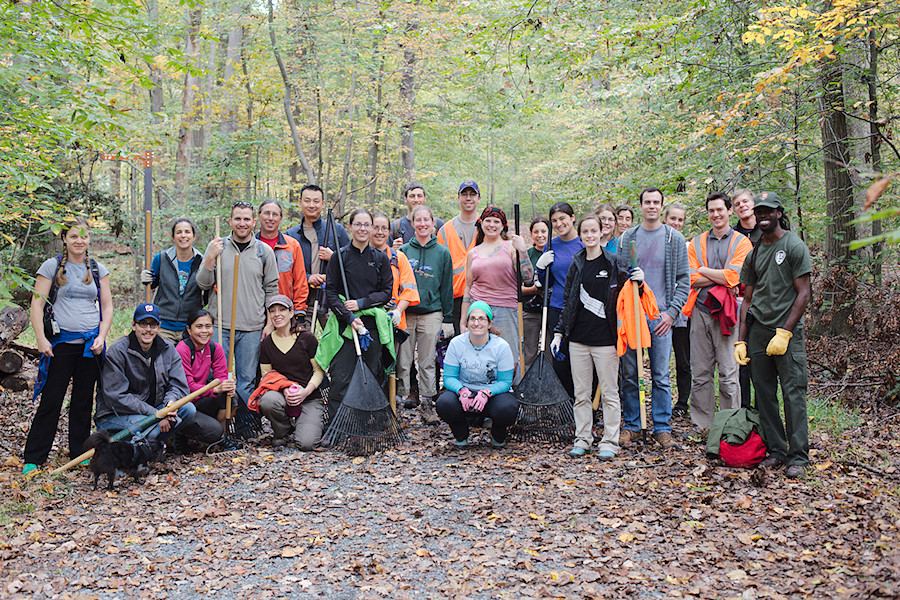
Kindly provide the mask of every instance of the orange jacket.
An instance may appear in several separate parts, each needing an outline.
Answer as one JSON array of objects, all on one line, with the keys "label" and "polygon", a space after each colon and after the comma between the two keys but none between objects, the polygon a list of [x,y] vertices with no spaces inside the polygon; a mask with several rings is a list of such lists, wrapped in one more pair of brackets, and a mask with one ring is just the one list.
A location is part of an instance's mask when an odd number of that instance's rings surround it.
[{"label": "orange jacket", "polygon": [[[724,268],[724,275],[727,283],[725,287],[732,288],[740,283],[740,272],[745,259],[752,249],[752,242],[745,236],[734,229],[729,245]],[[688,245],[688,253],[690,280],[692,286],[700,276],[698,271],[701,266],[708,267],[707,250],[707,241],[710,231],[706,231],[692,239]],[[683,314],[690,317],[700,290],[691,286],[688,298],[682,310]]]},{"label": "orange jacket", "polygon": [[466,281],[465,276],[465,270],[468,251],[472,249],[475,245],[475,237],[472,241],[468,248],[464,246],[451,221],[447,221],[437,235],[437,242],[447,248],[450,252],[452,260],[453,270],[453,292],[454,298],[458,298],[464,295]]},{"label": "orange jacket", "polygon": [[259,385],[253,393],[247,403],[248,409],[259,413],[259,401],[263,394],[268,391],[280,391],[296,384],[283,375],[274,370],[269,370],[262,378]]},{"label": "orange jacket", "polygon": [[[616,302],[617,322],[617,356],[623,356],[628,348],[636,348],[636,335],[635,324],[638,319],[635,314],[635,307],[632,288],[634,284],[631,280],[627,280],[620,291]],[[650,348],[651,340],[648,322],[659,318],[658,306],[653,293],[648,285],[644,285],[639,307],[640,313],[640,339],[642,348]]]},{"label": "orange jacket", "polygon": [[[415,276],[408,259],[403,252],[389,247],[385,249],[390,261],[393,278],[392,291],[392,307],[397,305],[401,300],[407,300],[410,307],[419,304],[420,300]],[[405,330],[406,328],[406,317],[404,311],[401,317],[399,328]]]},{"label": "orange jacket", "polygon": [[306,311],[309,288],[302,250],[299,242],[293,238],[279,232],[277,241],[274,248],[278,273],[278,292],[292,299],[295,311]]}]

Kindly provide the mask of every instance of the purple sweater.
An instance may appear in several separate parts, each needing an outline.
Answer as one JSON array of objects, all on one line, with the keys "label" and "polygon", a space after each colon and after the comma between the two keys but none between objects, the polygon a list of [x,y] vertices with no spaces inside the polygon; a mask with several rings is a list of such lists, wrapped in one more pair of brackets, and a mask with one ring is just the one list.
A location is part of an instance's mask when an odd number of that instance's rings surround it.
[{"label": "purple sweater", "polygon": [[[215,343],[215,356],[211,358],[210,348],[214,342],[209,343],[201,350],[196,350],[193,362],[191,362],[191,349],[186,340],[182,340],[176,345],[176,349],[181,357],[188,385],[189,391],[193,392],[205,386],[209,382],[210,365],[212,359],[212,365],[213,377],[224,381],[228,376],[227,364],[225,354],[221,346]],[[212,389],[199,397],[212,396],[216,395]]]}]

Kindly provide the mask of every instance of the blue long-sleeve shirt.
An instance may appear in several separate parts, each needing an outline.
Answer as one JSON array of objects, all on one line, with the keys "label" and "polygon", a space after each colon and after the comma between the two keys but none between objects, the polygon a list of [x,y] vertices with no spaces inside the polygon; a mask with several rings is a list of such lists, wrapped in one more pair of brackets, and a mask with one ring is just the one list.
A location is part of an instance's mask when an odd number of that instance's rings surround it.
[{"label": "blue long-sleeve shirt", "polygon": [[[549,306],[561,311],[564,305],[564,286],[569,267],[575,254],[585,247],[578,236],[568,241],[564,241],[559,237],[554,237],[550,243],[550,248],[554,253],[554,261],[549,268],[552,279],[551,295],[549,301]],[[538,276],[542,284],[546,286],[546,270],[538,270]]]}]

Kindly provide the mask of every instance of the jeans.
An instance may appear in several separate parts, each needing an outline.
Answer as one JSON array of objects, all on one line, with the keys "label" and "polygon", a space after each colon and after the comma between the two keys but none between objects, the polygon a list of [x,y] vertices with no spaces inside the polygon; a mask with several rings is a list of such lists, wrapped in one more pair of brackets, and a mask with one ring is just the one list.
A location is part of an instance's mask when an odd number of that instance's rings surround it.
[{"label": "jeans", "polygon": [[[149,415],[137,414],[126,414],[120,415],[112,414],[97,420],[96,425],[98,430],[117,431],[123,429],[128,429],[132,431],[132,438],[142,437],[150,441],[156,440],[162,442],[168,439],[173,434],[182,430],[194,421],[196,414],[196,408],[192,402],[188,402],[177,410],[177,416],[179,421],[166,432],[162,432],[159,422],[139,436],[134,427],[141,421],[146,419]],[[159,409],[164,406],[160,404]],[[217,427],[221,429],[216,422]]]},{"label": "jeans", "polygon": [[[256,387],[256,381],[259,364],[260,346],[262,329],[253,331],[235,331],[235,365],[229,365],[229,370],[235,372],[236,384],[236,393],[241,399],[245,406]],[[222,336],[223,349],[228,359],[230,339],[230,331],[223,329]]]},{"label": "jeans", "polygon": [[[652,377],[651,410],[653,422],[652,429],[653,433],[672,432],[670,423],[672,408],[670,384],[669,362],[672,349],[672,330],[661,336],[652,332],[659,323],[660,318],[650,322],[651,344],[649,350],[651,377]],[[634,350],[628,349],[622,359],[624,369],[623,396],[622,400],[624,424],[622,430],[641,431],[641,422],[636,355]]]}]

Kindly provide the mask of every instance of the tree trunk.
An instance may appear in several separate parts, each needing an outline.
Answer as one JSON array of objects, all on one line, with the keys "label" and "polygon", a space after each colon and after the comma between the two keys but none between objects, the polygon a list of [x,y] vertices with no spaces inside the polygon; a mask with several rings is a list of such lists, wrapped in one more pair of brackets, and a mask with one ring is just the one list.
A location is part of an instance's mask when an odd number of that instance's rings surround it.
[{"label": "tree trunk", "polygon": [[298,158],[306,174],[310,184],[316,184],[316,176],[309,163],[303,150],[293,113],[292,88],[288,75],[277,44],[274,25],[274,10],[272,0],[268,0],[268,23],[269,35],[273,53],[279,68],[285,90],[284,101],[284,110],[288,123],[294,148]]},{"label": "tree trunk", "polygon": [[[400,88],[400,111],[403,121],[401,128],[401,153],[402,177],[407,182],[414,180],[416,175],[415,158],[415,141],[414,136],[415,116],[413,108],[416,92],[415,68],[416,64],[416,53],[409,45],[405,45],[403,53],[403,67]],[[418,29],[418,23],[409,21],[405,30],[408,34]]]},{"label": "tree trunk", "polygon": [[4,350],[0,352],[0,373],[7,374],[14,374],[18,372],[23,365],[24,359],[22,355],[12,350]]},{"label": "tree trunk", "polygon": [[[163,99],[162,76],[161,70],[152,62],[148,62],[149,74],[151,85],[148,90],[151,116],[151,123],[156,124],[160,123],[162,119],[160,115],[163,109]],[[150,25],[153,29],[158,26],[159,18],[159,11],[158,0],[148,0],[147,7]]]},{"label": "tree trunk", "polygon": [[228,32],[226,45],[224,67],[221,80],[221,86],[225,91],[225,102],[223,118],[220,130],[223,134],[231,135],[237,132],[238,126],[236,96],[234,92],[234,79],[237,72],[236,68],[241,57],[241,50],[243,42],[243,26],[236,26]]},{"label": "tree trunk", "polygon": [[0,310],[0,349],[4,348],[21,334],[30,325],[29,311],[17,306],[10,306]]},{"label": "tree trunk", "polygon": [[[190,72],[185,72],[182,97],[182,116],[176,153],[175,196],[176,202],[181,205],[185,204],[191,164],[192,146],[194,141],[193,128],[197,120],[199,106],[198,102],[197,93],[201,85],[201,77]],[[203,9],[189,11],[189,25],[185,38],[185,56],[188,60],[190,69],[197,73],[199,69],[199,31]]]},{"label": "tree trunk", "polygon": [[38,368],[31,363],[25,363],[22,368],[18,373],[4,377],[0,382],[0,386],[9,391],[18,392],[33,390],[37,377]]},{"label": "tree trunk", "polygon": [[[882,169],[880,132],[878,128],[878,101],[877,86],[879,46],[875,38],[876,34],[874,30],[869,32],[867,43],[869,62],[869,68],[867,74],[867,97],[869,109],[867,116],[871,130],[870,142],[871,164],[874,172],[880,173]],[[872,245],[873,253],[872,272],[876,285],[880,284],[882,279],[883,249],[883,241]],[[872,223],[872,235],[876,236],[882,234],[882,223],[879,219]]]},{"label": "tree trunk", "polygon": [[374,127],[371,141],[368,152],[368,161],[367,180],[368,184],[367,201],[370,206],[374,204],[377,188],[376,184],[378,160],[381,138],[381,130],[384,113],[383,100],[383,78],[385,59],[385,54],[382,54],[376,84],[376,104],[374,120]]},{"label": "tree trunk", "polygon": [[853,186],[849,170],[850,157],[846,116],[843,110],[846,105],[842,83],[842,64],[838,58],[823,63],[820,73],[822,95],[820,101],[820,118],[823,150],[827,224],[826,231],[825,256],[827,272],[823,282],[823,307],[829,310],[828,331],[833,334],[848,334],[853,331],[852,314],[852,305],[855,300],[856,282],[851,263],[853,253],[848,245],[855,237],[855,229],[851,222],[854,216]]}]

